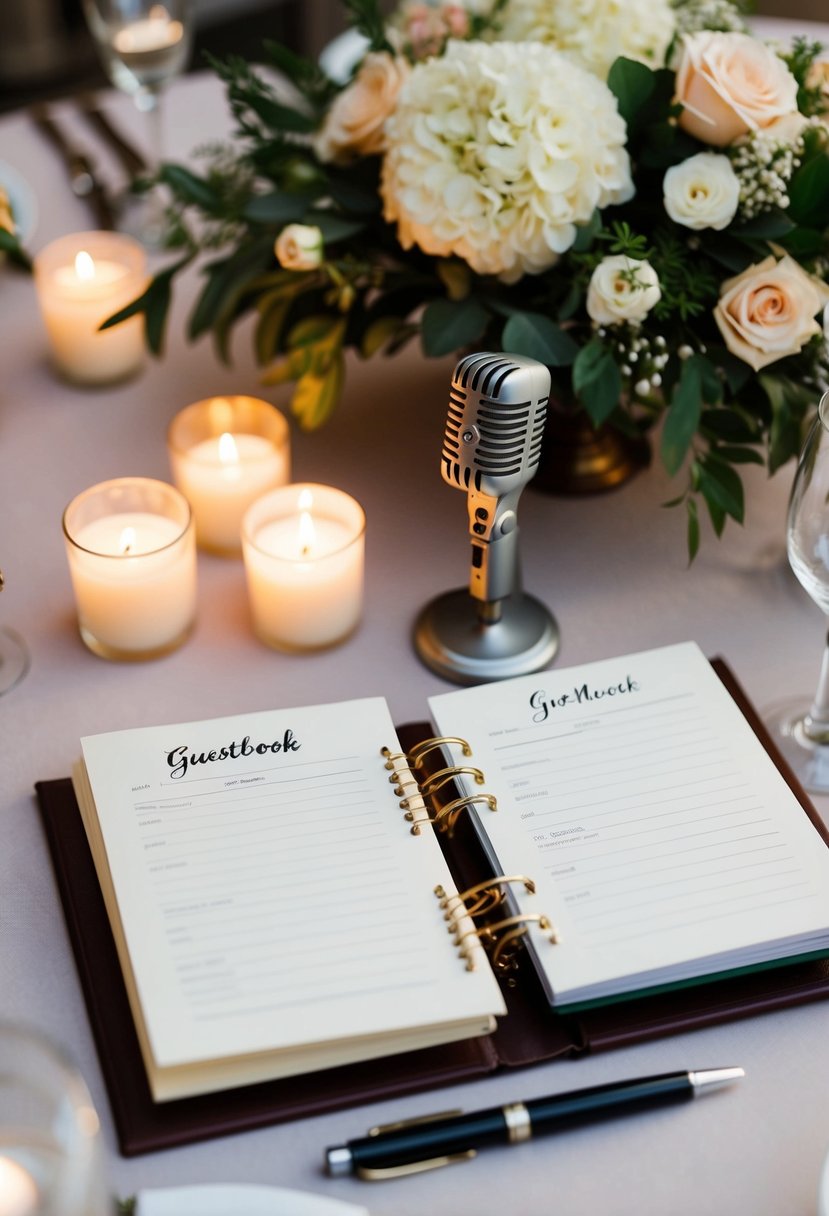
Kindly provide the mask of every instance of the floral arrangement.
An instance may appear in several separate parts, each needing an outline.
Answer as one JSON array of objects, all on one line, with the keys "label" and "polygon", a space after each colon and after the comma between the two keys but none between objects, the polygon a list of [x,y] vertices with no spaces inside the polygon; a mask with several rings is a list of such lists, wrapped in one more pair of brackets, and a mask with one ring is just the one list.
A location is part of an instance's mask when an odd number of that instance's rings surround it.
[{"label": "floral arrangement", "polygon": [[478,346],[532,356],[551,367],[554,397],[566,407],[584,409],[592,422],[640,434],[661,419],[660,456],[669,473],[688,477],[675,502],[686,504],[690,555],[699,547],[701,499],[719,536],[729,516],[741,522],[745,503],[739,465],[754,461],[774,470],[798,451],[806,418],[829,381],[823,314],[829,293],[829,68],[819,46],[800,39],[791,49],[769,46],[748,34],[739,7],[728,0],[473,0],[452,4],[407,3],[385,22],[373,0],[348,0],[351,19],[364,38],[365,52],[347,82],[335,83],[319,67],[274,44],[265,44],[266,60],[295,86],[291,98],[239,59],[214,65],[225,83],[238,131],[232,148],[209,148],[203,175],[167,164],[160,174],[175,197],[172,241],[182,256],[154,278],[145,295],[114,319],[145,312],[149,344],[160,350],[173,277],[199,252],[216,249],[188,326],[191,339],[211,330],[224,356],[236,321],[255,313],[255,351],[268,384],[294,381],[293,410],[306,428],[320,424],[335,406],[343,384],[346,348],[366,357],[395,351],[417,336],[427,357]]}]

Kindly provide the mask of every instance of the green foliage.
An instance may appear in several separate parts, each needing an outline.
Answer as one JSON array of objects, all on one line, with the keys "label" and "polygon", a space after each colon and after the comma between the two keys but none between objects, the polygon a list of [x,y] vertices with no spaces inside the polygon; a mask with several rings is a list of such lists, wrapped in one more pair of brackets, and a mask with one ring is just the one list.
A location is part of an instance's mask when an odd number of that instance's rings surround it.
[{"label": "green foliage", "polygon": [[509,317],[503,329],[501,342],[504,350],[535,359],[551,367],[569,366],[574,362],[579,351],[578,345],[568,334],[545,315],[536,312],[515,313]]},{"label": "green foliage", "polygon": [[799,36],[794,39],[792,46],[788,52],[784,52],[781,56],[798,83],[798,94],[797,101],[800,112],[808,116],[821,114],[825,105],[820,87],[809,82],[809,75],[815,61],[820,58],[824,49],[823,45],[804,36]]},{"label": "green foliage", "polygon": [[368,39],[370,51],[394,51],[387,39],[385,22],[379,4],[376,0],[343,0],[350,23]]},{"label": "green foliage", "polygon": [[0,255],[6,255],[15,264],[21,268],[30,271],[32,266],[29,256],[21,244],[18,237],[7,229],[0,225]]},{"label": "green foliage", "polygon": [[455,352],[475,343],[482,337],[489,319],[489,315],[483,304],[471,297],[461,300],[437,299],[428,304],[423,314],[421,328],[423,350],[427,356],[438,357]]},{"label": "green foliage", "polygon": [[608,419],[618,405],[622,387],[622,381],[619,369],[610,351],[598,338],[594,338],[581,349],[573,364],[573,388],[577,396],[583,403],[588,414],[595,425],[600,425]]}]

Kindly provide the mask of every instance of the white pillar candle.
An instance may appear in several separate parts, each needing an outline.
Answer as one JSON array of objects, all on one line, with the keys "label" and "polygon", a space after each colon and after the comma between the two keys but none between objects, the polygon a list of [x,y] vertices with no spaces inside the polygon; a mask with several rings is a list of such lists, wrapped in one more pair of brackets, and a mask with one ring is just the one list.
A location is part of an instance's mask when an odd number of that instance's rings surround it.
[{"label": "white pillar candle", "polygon": [[243,522],[243,550],[254,629],[259,639],[269,645],[286,650],[310,650],[332,645],[344,640],[356,627],[362,611],[365,517],[361,507],[344,492],[321,485],[292,485],[265,495],[250,508]]},{"label": "white pillar candle", "polygon": [[146,254],[137,242],[121,234],[102,232],[86,232],[63,237],[44,248],[33,260],[37,294],[55,365],[64,376],[74,382],[87,385],[108,383],[125,378],[137,371],[145,357],[142,318],[134,317],[106,331],[98,331],[102,322],[141,295],[147,284]]},{"label": "white pillar candle", "polygon": [[35,1216],[38,1210],[39,1196],[38,1188],[31,1174],[12,1158],[0,1155],[0,1216]]},{"label": "white pillar candle", "polygon": [[126,478],[93,487],[71,502],[64,515],[64,533],[81,634],[87,646],[102,657],[118,659],[146,659],[165,654],[180,644],[190,632],[195,616],[196,592],[196,564],[194,531],[189,506],[173,487],[149,479]]},{"label": "white pillar candle", "polygon": [[191,505],[195,520],[197,540],[200,547],[223,554],[238,554],[241,550],[241,521],[248,507],[266,492],[287,483],[290,473],[289,430],[285,417],[267,402],[247,396],[230,396],[197,402],[183,410],[172,422],[168,436],[168,448],[174,481]]}]

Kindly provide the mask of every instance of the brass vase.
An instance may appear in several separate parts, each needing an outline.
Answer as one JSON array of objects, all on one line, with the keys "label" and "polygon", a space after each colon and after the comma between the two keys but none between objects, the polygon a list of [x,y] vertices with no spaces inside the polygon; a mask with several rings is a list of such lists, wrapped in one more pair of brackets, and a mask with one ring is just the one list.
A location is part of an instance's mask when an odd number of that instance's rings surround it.
[{"label": "brass vase", "polygon": [[547,419],[539,469],[531,484],[536,489],[553,495],[570,496],[604,493],[620,487],[651,463],[651,448],[646,436],[629,436],[608,425],[595,427],[584,412],[558,404],[551,399]]}]

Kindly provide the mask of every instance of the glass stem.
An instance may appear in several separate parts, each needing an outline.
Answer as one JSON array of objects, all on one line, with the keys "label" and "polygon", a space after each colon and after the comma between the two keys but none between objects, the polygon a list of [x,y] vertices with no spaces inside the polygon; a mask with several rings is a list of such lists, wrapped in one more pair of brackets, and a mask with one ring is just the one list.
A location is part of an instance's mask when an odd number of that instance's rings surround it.
[{"label": "glass stem", "polygon": [[147,115],[149,132],[150,163],[150,169],[153,174],[157,173],[162,161],[164,153],[163,144],[163,129],[161,107],[161,97],[159,88],[145,87],[135,95],[135,101],[138,108],[141,112]]},{"label": "glass stem", "polygon": [[807,736],[821,742],[829,741],[829,636],[827,636],[816,693],[804,726]]}]

